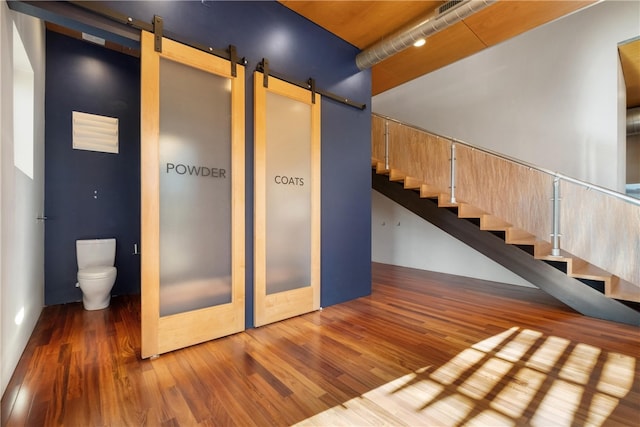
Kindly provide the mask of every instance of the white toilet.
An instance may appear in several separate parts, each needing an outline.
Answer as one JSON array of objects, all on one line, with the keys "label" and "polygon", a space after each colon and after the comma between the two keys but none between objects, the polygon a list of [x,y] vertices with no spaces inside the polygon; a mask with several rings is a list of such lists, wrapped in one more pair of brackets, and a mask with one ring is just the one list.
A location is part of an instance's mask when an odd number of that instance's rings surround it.
[{"label": "white toilet", "polygon": [[83,293],[83,303],[85,310],[99,310],[108,307],[110,303],[110,293],[116,278],[117,270],[114,266],[115,259],[116,239],[110,239],[77,240],[76,245],[78,272],[77,274],[78,284]]}]

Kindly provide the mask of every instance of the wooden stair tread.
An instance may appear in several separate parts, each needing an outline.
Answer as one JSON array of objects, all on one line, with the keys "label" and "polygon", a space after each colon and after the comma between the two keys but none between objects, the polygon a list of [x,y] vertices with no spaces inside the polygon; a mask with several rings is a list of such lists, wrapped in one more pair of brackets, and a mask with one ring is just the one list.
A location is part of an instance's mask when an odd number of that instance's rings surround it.
[{"label": "wooden stair tread", "polygon": [[440,190],[434,187],[427,184],[422,184],[421,188],[420,189],[420,197],[423,198],[435,198],[439,196],[440,192]]},{"label": "wooden stair tread", "polygon": [[422,181],[418,179],[413,177],[407,176],[404,180],[404,188],[413,190],[420,189],[422,185]]},{"label": "wooden stair tread", "polygon": [[505,231],[512,226],[512,225],[503,220],[490,214],[486,214],[481,217],[480,226],[480,230],[495,231]]},{"label": "wooden stair tread", "polygon": [[400,171],[401,170],[393,169],[393,168],[389,170],[389,180],[392,181],[396,182],[398,181],[402,181],[406,178],[406,174]]},{"label": "wooden stair tread", "polygon": [[389,174],[389,169],[386,169],[385,166],[384,162],[383,162],[376,158],[373,157],[371,158],[372,168],[375,168],[376,173],[379,174],[384,175]]},{"label": "wooden stair tread", "polygon": [[556,256],[551,253],[552,248],[550,243],[543,248],[541,248],[540,253],[537,253],[535,257],[537,259],[552,261],[568,262],[569,260],[573,259],[573,255],[561,249],[560,251],[560,255]]},{"label": "wooden stair tread", "polygon": [[565,262],[567,265],[567,274],[571,277],[592,280],[597,280],[605,282],[606,285],[610,285],[613,275],[610,273],[594,265],[590,264],[586,261],[566,251],[561,249],[559,257],[551,254],[551,245],[547,242],[543,242],[545,252],[541,254],[538,252],[534,258],[549,261]]},{"label": "wooden stair tread", "polygon": [[524,230],[520,229],[516,227],[511,227],[506,230],[506,243],[511,244],[529,245],[533,245],[537,242],[537,238],[532,234]]},{"label": "wooden stair tread", "polygon": [[587,279],[598,280],[610,279],[613,275],[598,267],[585,262],[581,265],[574,265],[571,270],[570,275],[573,277],[578,277]]},{"label": "wooden stair tread", "polygon": [[551,255],[552,245],[549,241],[540,240],[535,244],[534,259],[544,260],[546,256],[547,257],[551,257],[552,260],[557,260],[557,257],[554,257]]},{"label": "wooden stair tread", "polygon": [[573,265],[570,263],[566,273],[571,277],[604,282],[605,287],[604,291],[607,296],[611,291],[612,283],[618,279],[610,273],[594,265],[590,264],[578,258],[573,260]]},{"label": "wooden stair tread", "polygon": [[474,206],[467,203],[461,202],[458,206],[459,210],[458,211],[458,218],[480,218],[487,213],[486,212]]},{"label": "wooden stair tread", "polygon": [[594,265],[590,264],[586,261],[569,253],[561,248],[559,257],[551,254],[551,245],[546,242],[547,246],[544,254],[536,254],[535,258],[547,261],[555,261],[567,263],[567,274],[571,277],[592,280],[597,280],[605,282],[605,284],[609,284],[614,276],[610,273]]},{"label": "wooden stair tread", "polygon": [[458,207],[458,203],[456,202],[451,203],[451,195],[447,193],[440,193],[438,196],[438,207],[446,208],[447,207]]},{"label": "wooden stair tread", "polygon": [[636,302],[640,303],[640,293],[630,293],[622,292],[618,293],[612,292],[613,293],[606,294],[606,296],[619,300],[629,301]]},{"label": "wooden stair tread", "polygon": [[634,284],[616,277],[614,278],[617,280],[613,280],[612,283],[608,289],[607,288],[605,294],[609,297],[621,300],[629,301],[638,302],[640,303],[640,286]]},{"label": "wooden stair tread", "polygon": [[524,237],[512,238],[508,239],[507,243],[509,244],[516,245],[525,245],[534,246],[535,248],[536,244],[540,241],[534,236],[530,237]]},{"label": "wooden stair tread", "polygon": [[382,175],[387,175],[390,173],[390,169],[385,169],[384,164],[382,163],[378,163],[376,167],[376,173]]}]

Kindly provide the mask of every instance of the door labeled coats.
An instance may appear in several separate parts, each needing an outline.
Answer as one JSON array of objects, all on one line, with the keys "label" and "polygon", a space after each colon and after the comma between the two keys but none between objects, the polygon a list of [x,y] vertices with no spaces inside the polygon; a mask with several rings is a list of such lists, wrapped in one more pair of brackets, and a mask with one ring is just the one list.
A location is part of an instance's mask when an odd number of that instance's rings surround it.
[{"label": "door labeled coats", "polygon": [[302,88],[272,77],[268,77],[268,87],[264,85],[264,74],[256,72],[254,76],[255,94],[255,282],[255,325],[259,326],[319,309],[320,304],[320,96]]}]

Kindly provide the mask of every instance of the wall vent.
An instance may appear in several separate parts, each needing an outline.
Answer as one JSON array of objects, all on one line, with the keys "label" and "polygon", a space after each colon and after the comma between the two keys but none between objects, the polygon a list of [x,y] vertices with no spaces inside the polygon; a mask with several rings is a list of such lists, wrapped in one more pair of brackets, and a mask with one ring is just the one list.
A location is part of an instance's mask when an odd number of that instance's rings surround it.
[{"label": "wall vent", "polygon": [[112,153],[118,153],[119,149],[118,138],[118,119],[109,117],[72,111],[73,133],[73,149]]}]

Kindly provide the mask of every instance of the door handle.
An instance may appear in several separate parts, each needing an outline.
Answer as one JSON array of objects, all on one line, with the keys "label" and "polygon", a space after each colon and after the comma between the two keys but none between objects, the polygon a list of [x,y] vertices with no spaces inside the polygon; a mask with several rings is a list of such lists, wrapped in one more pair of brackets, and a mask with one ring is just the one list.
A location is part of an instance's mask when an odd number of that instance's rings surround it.
[{"label": "door handle", "polygon": [[37,220],[42,221],[49,219],[45,216],[40,216],[36,218]]}]

